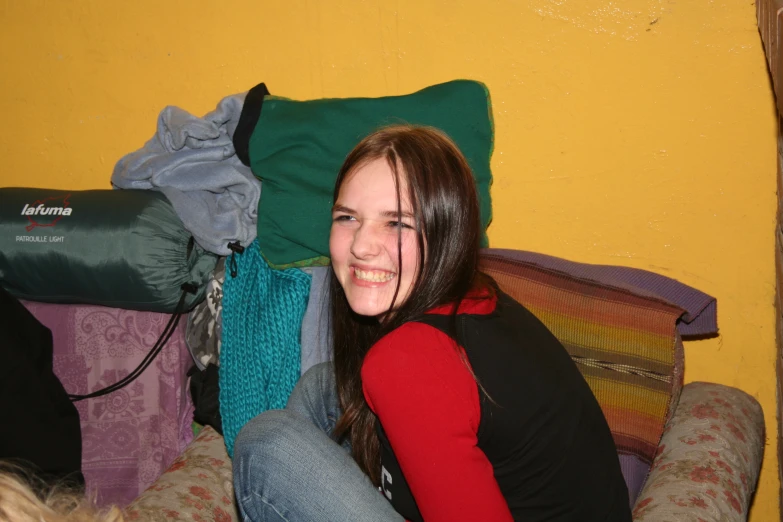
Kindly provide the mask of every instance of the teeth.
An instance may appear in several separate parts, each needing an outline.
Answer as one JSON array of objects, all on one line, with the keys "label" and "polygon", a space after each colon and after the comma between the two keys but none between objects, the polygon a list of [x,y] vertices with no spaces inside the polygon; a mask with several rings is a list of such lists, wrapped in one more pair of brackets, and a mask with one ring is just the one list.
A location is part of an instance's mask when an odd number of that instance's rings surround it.
[{"label": "teeth", "polygon": [[358,279],[373,282],[385,282],[389,281],[395,277],[395,274],[387,272],[369,271],[365,271],[355,268],[355,274]]}]

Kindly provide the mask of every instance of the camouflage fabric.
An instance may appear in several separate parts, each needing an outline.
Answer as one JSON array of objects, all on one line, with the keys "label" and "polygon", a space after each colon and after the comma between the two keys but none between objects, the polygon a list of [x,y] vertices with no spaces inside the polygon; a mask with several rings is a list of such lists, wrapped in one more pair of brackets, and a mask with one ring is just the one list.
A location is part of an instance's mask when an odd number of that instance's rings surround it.
[{"label": "camouflage fabric", "polygon": [[226,258],[220,258],[207,284],[205,299],[192,310],[188,316],[186,335],[186,342],[195,363],[200,370],[204,370],[209,363],[219,365],[220,344],[222,325],[222,309],[223,287],[225,279],[225,266]]}]

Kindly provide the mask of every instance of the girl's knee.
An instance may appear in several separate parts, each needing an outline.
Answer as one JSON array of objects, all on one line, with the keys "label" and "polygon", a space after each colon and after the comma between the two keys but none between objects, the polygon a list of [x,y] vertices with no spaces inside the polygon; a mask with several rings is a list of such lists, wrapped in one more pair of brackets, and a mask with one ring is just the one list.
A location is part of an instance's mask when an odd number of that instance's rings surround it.
[{"label": "girl's knee", "polygon": [[307,435],[313,428],[308,421],[296,413],[286,410],[269,410],[250,420],[240,431],[235,440],[233,460],[233,471],[237,498],[242,499],[249,497],[260,487],[269,487],[267,482],[270,477],[283,477],[291,467],[298,467],[302,456],[312,444]]},{"label": "girl's knee", "polygon": [[235,440],[234,451],[234,461],[243,460],[250,457],[269,456],[270,452],[280,450],[294,442],[300,429],[303,419],[294,413],[286,410],[268,410],[251,419],[240,431]]},{"label": "girl's knee", "polygon": [[299,386],[305,388],[308,393],[323,393],[325,389],[333,386],[334,380],[334,365],[330,362],[324,362],[315,365],[308,369],[300,379]]}]

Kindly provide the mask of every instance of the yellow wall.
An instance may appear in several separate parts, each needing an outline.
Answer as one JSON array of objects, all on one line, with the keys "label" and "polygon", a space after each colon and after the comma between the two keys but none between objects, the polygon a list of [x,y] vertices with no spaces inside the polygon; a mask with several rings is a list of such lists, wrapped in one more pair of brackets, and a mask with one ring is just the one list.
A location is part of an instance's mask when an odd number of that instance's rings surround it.
[{"label": "yellow wall", "polygon": [[719,298],[720,337],[687,344],[686,379],[715,381],[742,388],[759,399],[765,409],[769,443],[751,521],[766,522],[778,517],[774,372],[774,254],[776,125],[772,97],[752,1],[690,0],[329,0],[211,2],[140,0],[132,2],[32,0],[0,2],[0,158],[0,184],[78,189],[108,187],[111,168],[119,156],[138,148],[154,133],[157,113],[169,103],[203,115],[222,97],[265,81],[273,93],[298,98],[395,95],[458,77],[483,80],[491,90],[496,125],[494,219],[490,232],[491,245],[540,251],[580,261],[633,266],[662,273],[699,288]]}]

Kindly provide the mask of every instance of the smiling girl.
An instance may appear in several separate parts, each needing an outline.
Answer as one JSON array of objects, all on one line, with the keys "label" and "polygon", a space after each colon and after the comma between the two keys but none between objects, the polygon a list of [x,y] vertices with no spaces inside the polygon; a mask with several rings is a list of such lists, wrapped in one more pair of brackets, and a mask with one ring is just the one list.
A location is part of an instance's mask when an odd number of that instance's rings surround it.
[{"label": "smiling girl", "polygon": [[597,401],[562,345],[530,312],[498,289],[493,280],[479,271],[480,220],[477,194],[469,165],[455,145],[439,131],[423,127],[399,126],[383,129],[364,139],[347,157],[336,181],[330,240],[332,266],[330,297],[334,361],[311,368],[296,385],[286,409],[262,413],[242,429],[235,443],[234,473],[238,504],[245,520],[326,521],[631,521],[629,501],[612,437]]}]

